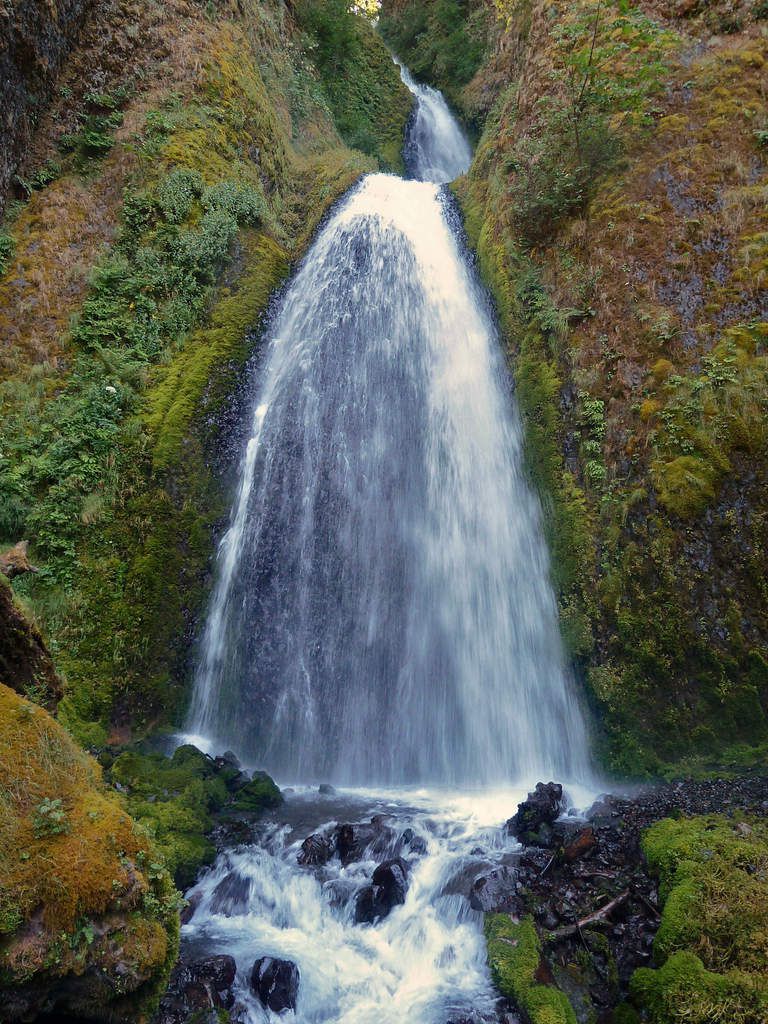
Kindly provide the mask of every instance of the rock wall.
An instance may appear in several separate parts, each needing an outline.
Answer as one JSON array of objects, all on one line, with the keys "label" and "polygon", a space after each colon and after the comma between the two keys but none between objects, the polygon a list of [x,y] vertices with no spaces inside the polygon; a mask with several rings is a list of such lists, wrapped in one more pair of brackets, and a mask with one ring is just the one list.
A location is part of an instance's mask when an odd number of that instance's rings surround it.
[{"label": "rock wall", "polygon": [[[768,535],[765,465],[768,419],[763,397],[768,379],[765,190],[768,182],[765,143],[766,5],[757,2],[569,4],[500,0],[484,8],[497,27],[477,73],[457,98],[467,119],[483,125],[469,177],[456,186],[483,273],[496,299],[527,431],[528,465],[542,497],[565,638],[598,721],[603,763],[625,775],[761,760],[768,740],[768,611],[765,564]],[[409,31],[443,7],[399,1],[383,8],[419,58],[423,37]],[[454,43],[445,33],[434,76],[438,82]],[[463,5],[470,35],[473,5]]]},{"label": "rock wall", "polygon": [[3,143],[0,147],[0,216],[19,163],[30,143],[36,126],[54,90],[57,74],[76,41],[84,20],[96,0],[1,0],[0,5],[0,105]]}]

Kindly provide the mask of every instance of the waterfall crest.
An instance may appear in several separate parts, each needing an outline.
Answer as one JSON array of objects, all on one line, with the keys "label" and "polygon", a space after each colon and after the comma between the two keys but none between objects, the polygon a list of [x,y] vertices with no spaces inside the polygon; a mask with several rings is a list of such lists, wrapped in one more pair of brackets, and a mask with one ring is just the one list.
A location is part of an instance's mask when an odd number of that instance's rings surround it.
[{"label": "waterfall crest", "polygon": [[288,288],[269,332],[231,523],[218,553],[217,580],[203,639],[188,729],[287,779],[364,784],[486,784],[545,775],[576,779],[588,774],[587,737],[562,651],[539,507],[523,473],[521,428],[488,301],[448,216],[451,201],[440,185],[468,169],[470,148],[440,94],[416,83],[401,69],[417,101],[405,153],[412,180],[370,174],[350,193],[323,227]]}]

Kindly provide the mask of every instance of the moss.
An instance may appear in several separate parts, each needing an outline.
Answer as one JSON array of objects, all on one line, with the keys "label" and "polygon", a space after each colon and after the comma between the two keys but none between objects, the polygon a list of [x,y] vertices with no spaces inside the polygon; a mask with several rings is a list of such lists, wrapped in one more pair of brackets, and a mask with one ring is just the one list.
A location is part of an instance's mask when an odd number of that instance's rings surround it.
[{"label": "moss", "polygon": [[[60,978],[81,974],[87,964],[108,983],[99,994],[102,1009],[126,993],[138,999],[155,998],[166,981],[178,948],[178,896],[148,835],[129,817],[116,795],[104,788],[99,767],[44,710],[25,701],[0,685],[0,920],[5,938],[0,958],[1,984],[18,985],[39,977],[38,985],[55,988]],[[136,936],[135,955],[114,944],[114,931],[120,926]],[[45,814],[46,828],[36,826],[44,807],[54,807],[57,815]],[[72,1007],[87,996],[61,996]]]},{"label": "moss", "polygon": [[280,805],[284,801],[279,789],[271,778],[265,773],[256,773],[253,779],[237,792],[232,807],[235,812],[257,813]]},{"label": "moss", "polygon": [[108,779],[125,791],[128,810],[152,837],[177,885],[183,890],[192,886],[200,869],[213,861],[216,851],[209,837],[219,813],[224,812],[226,816],[258,814],[283,802],[280,790],[266,773],[256,773],[251,781],[243,782],[238,770],[215,762],[192,745],[178,747],[171,758],[134,749],[121,752],[108,769]]},{"label": "moss", "polygon": [[165,469],[179,458],[182,442],[189,433],[195,415],[199,409],[206,391],[222,368],[235,362],[242,365],[247,351],[247,334],[256,327],[273,291],[288,272],[287,254],[268,236],[247,237],[244,244],[245,272],[237,282],[233,293],[223,297],[212,312],[208,325],[192,334],[186,341],[184,348],[158,376],[157,382],[149,389],[147,423],[154,438],[153,461],[155,469]]},{"label": "moss", "polygon": [[555,988],[538,983],[535,979],[541,960],[541,944],[532,920],[528,917],[518,924],[505,914],[490,914],[485,916],[484,928],[488,952],[488,960],[494,980],[501,993],[526,1014],[532,1024],[576,1024],[576,1015],[566,996]]},{"label": "moss", "polygon": [[768,986],[763,979],[734,970],[723,974],[708,972],[697,956],[689,952],[680,952],[672,956],[659,970],[641,969],[634,973],[631,984],[632,997],[644,1008],[647,1019],[653,1024],[710,1024],[714,1021],[726,1021],[730,1024],[761,1024],[768,1014]]},{"label": "moss", "polygon": [[757,1024],[768,1012],[768,980],[764,974],[768,948],[768,827],[762,819],[735,820],[716,816],[698,818],[662,821],[651,827],[643,836],[643,849],[652,871],[660,877],[660,894],[664,902],[662,919],[654,944],[654,957],[660,968],[638,970],[632,978],[632,995],[653,1022],[696,1021],[726,1020]]}]

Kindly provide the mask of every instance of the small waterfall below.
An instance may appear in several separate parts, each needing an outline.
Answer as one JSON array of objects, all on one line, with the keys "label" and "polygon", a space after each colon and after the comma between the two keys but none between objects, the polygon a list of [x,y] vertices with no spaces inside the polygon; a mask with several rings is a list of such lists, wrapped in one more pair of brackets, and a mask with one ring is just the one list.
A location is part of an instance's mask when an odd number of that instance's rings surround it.
[{"label": "small waterfall below", "polygon": [[488,301],[454,228],[453,202],[439,184],[468,168],[470,148],[439,92],[416,84],[404,68],[402,76],[417,97],[406,152],[413,180],[370,174],[348,195],[323,227],[287,290],[269,335],[232,521],[219,551],[218,578],[204,636],[188,731],[252,760],[283,779],[361,784],[496,784],[550,773],[573,779],[586,774],[586,735],[562,653],[538,505],[523,474],[521,430]]},{"label": "small waterfall below", "polygon": [[[458,217],[443,184],[468,169],[470,149],[440,93],[415,84],[404,67],[401,73],[417,99],[405,152],[412,181],[375,173],[365,178],[332,213],[282,297],[268,336],[231,521],[218,553],[217,581],[207,621],[188,727],[193,741],[220,750],[233,747],[244,761],[299,785],[285,791],[287,802],[259,826],[250,843],[223,852],[190,893],[191,914],[182,932],[184,960],[227,953],[238,963],[230,1018],[240,1024],[284,1021],[257,998],[250,972],[263,956],[291,961],[301,978],[291,1019],[303,1024],[492,1024],[508,1019],[490,979],[474,886],[481,873],[506,872],[515,862],[517,845],[500,826],[539,776],[565,780],[572,803],[588,802],[577,781],[590,778],[585,730],[562,651],[538,504],[523,474],[521,429],[491,310],[457,230]],[[359,919],[358,908],[377,864],[395,856],[408,876],[407,895],[382,919]],[[350,862],[337,854],[311,867],[299,858],[302,842],[315,832],[332,838],[342,823],[352,823],[371,840]],[[320,794],[309,782],[341,784]]]}]

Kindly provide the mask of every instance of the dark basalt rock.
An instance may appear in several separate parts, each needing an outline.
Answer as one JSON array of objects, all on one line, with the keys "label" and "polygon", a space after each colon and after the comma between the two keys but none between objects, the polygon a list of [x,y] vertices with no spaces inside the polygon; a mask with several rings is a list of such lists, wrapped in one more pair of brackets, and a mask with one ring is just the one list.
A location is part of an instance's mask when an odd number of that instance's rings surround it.
[{"label": "dark basalt rock", "polygon": [[356,902],[354,919],[357,924],[367,923],[371,924],[386,917],[394,907],[405,902],[408,886],[408,868],[406,862],[400,858],[394,858],[379,865],[375,870],[372,877],[372,884],[361,889]]},{"label": "dark basalt rock", "polygon": [[294,962],[269,957],[263,957],[256,961],[251,972],[251,987],[263,1005],[277,1014],[288,1010],[295,1010],[300,980],[300,971]]},{"label": "dark basalt rock", "polygon": [[553,782],[545,783],[538,782],[534,791],[529,793],[527,799],[519,804],[517,813],[507,821],[506,826],[508,833],[531,845],[549,845],[553,835],[551,827],[562,812],[563,808],[563,790],[561,785]]},{"label": "dark basalt rock", "polygon": [[336,789],[332,785],[328,784],[320,784],[318,791],[322,795],[336,795]]},{"label": "dark basalt rock", "polygon": [[470,906],[475,910],[487,913],[508,913],[519,917],[523,912],[523,901],[517,891],[517,873],[505,866],[501,866],[478,876],[475,880],[470,891],[469,900]]},{"label": "dark basalt rock", "polygon": [[249,902],[251,884],[249,879],[235,871],[231,871],[216,887],[211,898],[211,910],[215,913],[228,917],[236,916],[247,911]]},{"label": "dark basalt rock", "polygon": [[421,856],[425,854],[427,850],[427,845],[425,839],[415,833],[413,829],[409,827],[402,834],[399,841],[399,848],[407,847],[411,853],[417,856]]},{"label": "dark basalt rock", "polygon": [[236,961],[230,956],[223,955],[208,958],[189,964],[179,964],[172,973],[169,987],[161,1001],[155,1024],[185,1024],[194,1015],[211,1010],[231,1010],[235,1001],[232,989],[236,973]]},{"label": "dark basalt rock", "polygon": [[321,866],[327,863],[336,851],[336,845],[331,837],[325,836],[316,832],[305,839],[297,856],[298,863],[303,866]]},{"label": "dark basalt rock", "polygon": [[337,851],[344,866],[367,857],[372,859],[389,854],[394,844],[396,834],[383,818],[374,818],[370,824],[342,824],[335,830],[334,837]]}]

